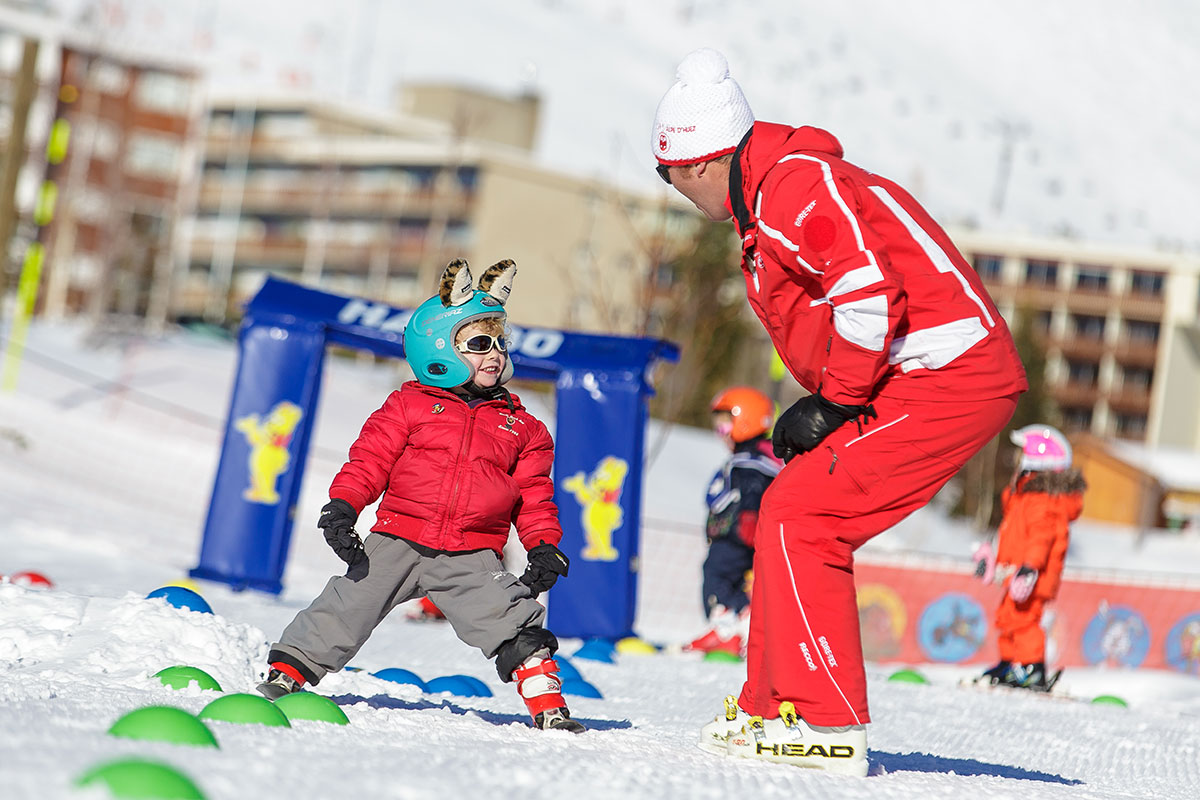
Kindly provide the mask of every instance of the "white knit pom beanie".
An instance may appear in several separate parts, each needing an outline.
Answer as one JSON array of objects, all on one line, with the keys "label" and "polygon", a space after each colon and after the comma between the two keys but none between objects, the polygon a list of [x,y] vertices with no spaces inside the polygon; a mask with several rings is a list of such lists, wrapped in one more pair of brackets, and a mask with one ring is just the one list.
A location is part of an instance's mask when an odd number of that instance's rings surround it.
[{"label": "white knit pom beanie", "polygon": [[659,163],[673,165],[688,164],[709,160],[734,151],[754,122],[753,113],[738,84],[730,77],[727,60],[720,52],[710,48],[701,48],[687,55],[677,67],[677,80],[664,95],[657,109],[653,133],[652,150]]}]

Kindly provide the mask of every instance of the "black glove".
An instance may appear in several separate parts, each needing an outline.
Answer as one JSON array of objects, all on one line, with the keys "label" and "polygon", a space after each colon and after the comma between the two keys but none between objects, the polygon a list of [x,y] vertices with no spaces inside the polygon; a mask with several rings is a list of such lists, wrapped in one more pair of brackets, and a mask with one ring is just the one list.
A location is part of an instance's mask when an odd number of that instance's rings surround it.
[{"label": "black glove", "polygon": [[566,576],[568,572],[569,560],[555,545],[543,542],[528,551],[528,564],[524,573],[519,580],[530,588],[537,595],[549,590],[556,582],[559,576]]},{"label": "black glove", "polygon": [[877,414],[872,405],[843,405],[823,398],[819,392],[802,398],[784,412],[776,423],[772,437],[773,453],[787,462],[796,455],[808,452],[817,447],[825,438],[850,419],[858,419],[861,430],[861,418],[876,418]]},{"label": "black glove", "polygon": [[333,499],[322,508],[317,527],[323,529],[326,541],[338,557],[352,567],[363,561],[366,557],[362,542],[354,529],[354,525],[357,519],[357,513],[349,503],[341,499]]}]

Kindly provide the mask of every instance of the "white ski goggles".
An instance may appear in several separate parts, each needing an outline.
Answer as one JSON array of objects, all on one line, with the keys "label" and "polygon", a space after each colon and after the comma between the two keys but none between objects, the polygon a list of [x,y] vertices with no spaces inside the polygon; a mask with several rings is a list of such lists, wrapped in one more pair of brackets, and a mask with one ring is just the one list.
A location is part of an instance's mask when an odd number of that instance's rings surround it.
[{"label": "white ski goggles", "polygon": [[456,345],[456,349],[462,353],[486,354],[494,348],[503,353],[507,353],[507,343],[504,336],[493,336],[486,334],[475,334]]}]

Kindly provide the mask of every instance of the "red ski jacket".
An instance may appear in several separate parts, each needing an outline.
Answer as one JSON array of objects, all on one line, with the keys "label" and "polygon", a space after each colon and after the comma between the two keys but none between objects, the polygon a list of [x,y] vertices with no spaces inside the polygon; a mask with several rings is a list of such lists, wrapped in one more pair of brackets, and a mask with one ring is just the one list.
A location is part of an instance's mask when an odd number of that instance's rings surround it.
[{"label": "red ski jacket", "polygon": [[731,167],[728,207],[742,236],[744,270],[749,300],[789,370],[802,386],[835,402],[854,405],[867,402],[887,384],[889,395],[905,399],[989,399],[1023,391],[1029,387],[1009,331],[978,277],[940,227],[906,191],[894,183],[842,160],[842,146],[830,133],[811,127],[796,128],[756,122],[737,152]]},{"label": "red ski jacket", "polygon": [[545,425],[526,411],[516,396],[511,394],[512,406],[500,398],[471,406],[451,392],[410,381],[389,396],[381,408],[370,415],[349,451],[350,457],[333,480],[328,496],[345,500],[359,512],[382,495],[372,531],[393,535],[437,550],[462,551],[489,548],[501,556],[512,524],[527,550],[543,542],[558,545],[562,535],[553,498],[554,489],[550,474],[553,461],[553,441]]}]

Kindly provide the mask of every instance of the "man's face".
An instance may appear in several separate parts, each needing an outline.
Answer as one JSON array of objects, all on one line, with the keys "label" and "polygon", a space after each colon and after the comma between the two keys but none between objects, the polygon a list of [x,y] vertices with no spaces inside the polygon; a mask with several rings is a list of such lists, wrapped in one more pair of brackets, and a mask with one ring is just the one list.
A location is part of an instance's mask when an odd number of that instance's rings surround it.
[{"label": "man's face", "polygon": [[670,166],[668,173],[672,186],[681,194],[695,205],[710,221],[721,221],[728,219],[731,215],[725,206],[728,195],[729,165],[719,162],[712,161],[680,166]]}]

